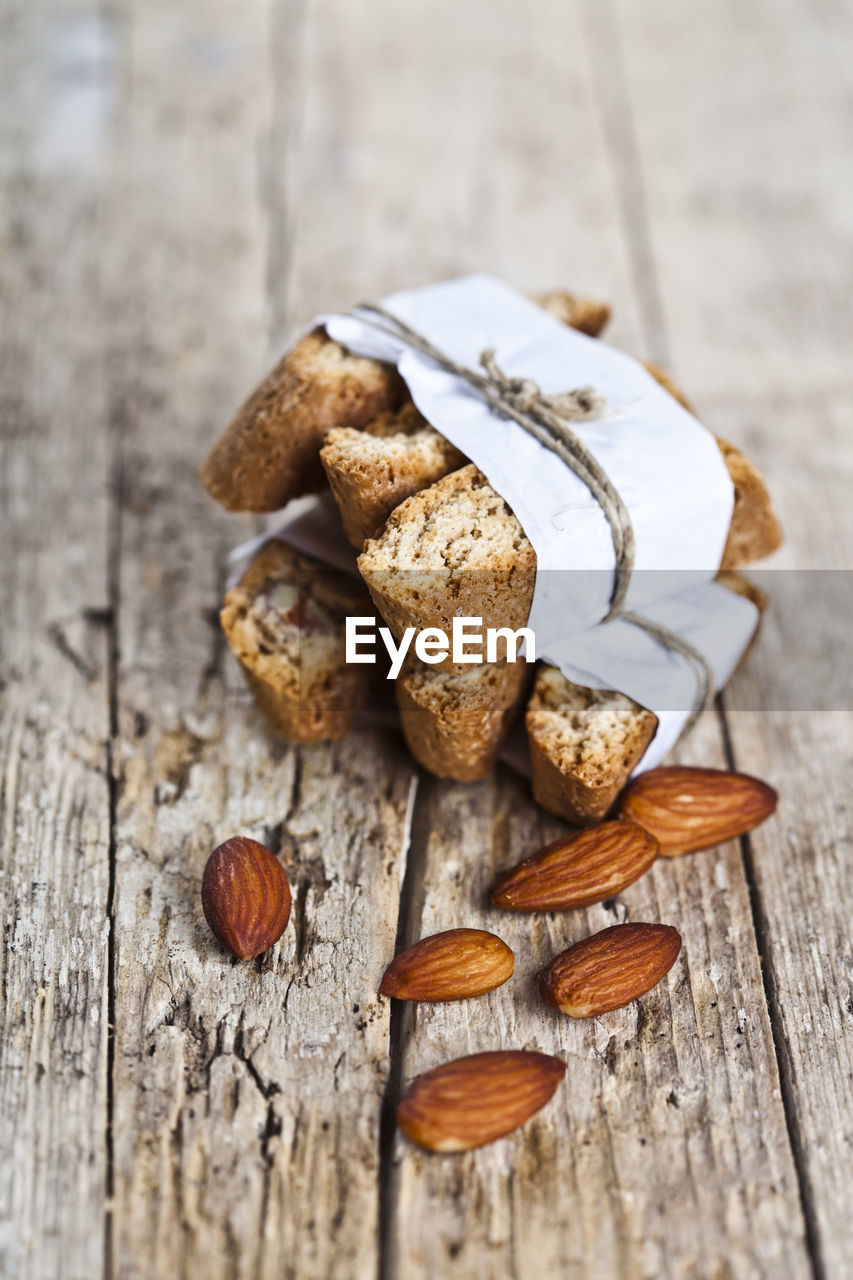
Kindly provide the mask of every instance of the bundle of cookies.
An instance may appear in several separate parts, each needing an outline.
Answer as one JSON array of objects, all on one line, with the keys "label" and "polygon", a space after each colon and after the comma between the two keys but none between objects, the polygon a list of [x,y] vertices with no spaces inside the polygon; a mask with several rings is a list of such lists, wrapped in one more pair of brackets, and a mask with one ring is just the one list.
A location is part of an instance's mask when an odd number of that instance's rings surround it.
[{"label": "bundle of cookies", "polygon": [[[376,668],[345,661],[345,619],[377,612],[394,637],[436,629],[449,634],[454,617],[477,616],[485,627],[518,629],[527,623],[536,577],[536,555],[516,516],[482,473],[420,415],[394,366],[350,353],[318,327],[294,345],[237,414],[202,466],[202,480],[212,496],[230,511],[274,512],[300,496],[330,488],[346,537],[358,553],[359,578],[303,554],[281,540],[266,541],[227,596],[220,616],[228,643],[242,665],[254,697],[277,734],[301,744],[342,738],[375,694]],[[598,822],[608,813],[657,730],[657,716],[621,693],[574,685],[554,666],[497,659],[463,666],[446,658],[428,663],[409,653],[394,686],[402,727],[413,756],[436,776],[471,782],[488,774],[524,707],[534,797],[545,809],[577,826]],[[721,584],[764,609],[764,595],[737,571],[777,549],[782,537],[762,477],[752,462],[726,440],[717,441],[734,486],[734,507],[719,576]],[[608,306],[558,291],[536,301],[564,324],[595,338],[610,318]],[[652,376],[687,408],[684,397],[662,370],[646,365]]]}]

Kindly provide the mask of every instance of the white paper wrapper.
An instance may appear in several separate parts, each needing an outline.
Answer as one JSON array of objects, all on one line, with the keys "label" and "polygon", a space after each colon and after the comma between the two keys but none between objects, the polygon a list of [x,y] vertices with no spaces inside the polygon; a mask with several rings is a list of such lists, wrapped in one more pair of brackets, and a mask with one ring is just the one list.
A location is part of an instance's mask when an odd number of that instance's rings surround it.
[{"label": "white paper wrapper", "polygon": [[[719,567],[733,508],[733,486],[714,437],[655,382],[637,360],[568,328],[502,282],[483,274],[393,295],[382,305],[427,338],[454,361],[479,370],[481,351],[494,347],[498,365],[508,375],[533,379],[545,394],[591,385],[606,398],[602,419],[571,424],[609,475],[628,508],[636,539],[635,569],[625,607],[684,636],[710,661],[718,689],[727,681],[757,626],[756,606],[710,581]],[[322,316],[320,320],[333,338],[357,353],[396,363],[422,415],[477,465],[517,515],[536,552],[538,572],[529,625],[536,632],[537,656],[558,666],[570,680],[593,687],[618,689],[657,713],[660,727],[639,768],[656,766],[676,741],[692,704],[696,678],[687,662],[626,621],[600,622],[608,610],[615,559],[609,525],[599,505],[580,479],[518,424],[491,411],[464,382],[397,340],[350,316]],[[321,499],[303,499],[292,505],[280,534],[302,550],[347,568],[354,559]]]}]

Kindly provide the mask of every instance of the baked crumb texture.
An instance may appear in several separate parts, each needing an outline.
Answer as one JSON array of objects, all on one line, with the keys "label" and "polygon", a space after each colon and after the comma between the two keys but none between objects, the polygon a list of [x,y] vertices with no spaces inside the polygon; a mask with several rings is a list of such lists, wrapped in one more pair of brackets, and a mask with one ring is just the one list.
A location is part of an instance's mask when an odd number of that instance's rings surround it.
[{"label": "baked crumb texture", "polygon": [[366,542],[358,563],[374,602],[393,634],[399,638],[407,627],[437,627],[450,635],[453,617],[481,617],[483,628],[520,627],[526,623],[532,599],[536,568],[535,553],[514,514],[474,465],[468,464],[403,502],[395,509],[377,537]]},{"label": "baked crumb texture", "polygon": [[657,717],[621,693],[588,689],[570,682],[555,667],[541,666],[537,672],[534,689],[527,708],[526,723],[530,748],[533,795],[544,808],[574,825],[585,826],[605,818],[656,732]]},{"label": "baked crumb texture", "polygon": [[377,533],[395,507],[408,498],[464,464],[464,456],[426,421],[409,401],[396,413],[383,413],[362,431],[349,427],[339,427],[329,431],[320,454],[322,464],[340,511],[345,533],[355,547],[361,550],[366,539]]},{"label": "baked crumb texture", "polygon": [[368,595],[355,580],[296,552],[284,542],[268,543],[258,554],[239,583],[226,597],[220,618],[230,648],[240,662],[256,702],[276,733],[299,744],[340,739],[349,731],[370,690],[375,667],[345,664],[345,616],[372,612]]},{"label": "baked crumb texture", "polygon": [[403,397],[403,383],[393,366],[352,355],[328,337],[323,329],[316,329],[298,342],[282,359],[241,408],[202,465],[200,478],[212,496],[228,510],[263,512],[279,510],[289,499],[323,486],[324,477],[318,454],[325,435],[334,427],[363,427],[383,411],[395,409]]},{"label": "baked crumb texture", "polygon": [[538,305],[564,324],[593,337],[598,337],[609,321],[611,314],[611,307],[606,303],[581,297],[566,291],[551,291],[535,295],[533,299]]},{"label": "baked crumb texture", "polygon": [[492,768],[523,700],[527,681],[527,664],[523,662],[475,665],[462,671],[442,671],[415,660],[409,663],[396,683],[395,691],[404,733],[411,752],[420,763],[436,776],[467,782],[484,778]]},{"label": "baked crumb texture", "polygon": [[717,441],[733,483],[735,494],[734,508],[721,564],[721,570],[735,570],[768,556],[782,544],[782,531],[773,509],[769,494],[761,474],[756,465],[732,444],[718,437]]}]

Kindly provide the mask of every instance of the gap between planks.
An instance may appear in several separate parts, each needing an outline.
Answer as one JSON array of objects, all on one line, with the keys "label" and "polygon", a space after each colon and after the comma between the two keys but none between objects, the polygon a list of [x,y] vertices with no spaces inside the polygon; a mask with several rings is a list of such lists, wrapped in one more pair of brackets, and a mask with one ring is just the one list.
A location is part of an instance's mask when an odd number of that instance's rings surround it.
[{"label": "gap between planks", "polygon": [[117,770],[119,726],[119,620],[120,604],[124,433],[120,419],[114,422],[113,456],[109,459],[110,477],[108,506],[107,551],[107,593],[109,612],[107,686],[108,712],[107,771],[109,819],[108,855],[109,861],[106,910],[108,927],[107,952],[106,1107],[105,1144],[105,1197],[103,1231],[103,1276],[108,1280],[114,1275],[114,1217],[113,1202],[115,1183],[114,1154],[115,1025],[116,1003],[116,919],[115,906],[117,863],[117,820],[119,785]]},{"label": "gap between planks", "polygon": [[[379,1167],[377,1280],[393,1280],[392,1239],[394,1188],[393,1156],[396,1127],[396,1109],[402,1092],[404,1049],[408,1020],[408,1008],[404,1002],[392,999],[389,1020],[388,1056],[388,1077],[380,1111],[379,1134]],[[395,955],[410,945],[413,924],[418,914],[419,899],[422,895],[427,844],[429,833],[429,800],[438,781],[419,768],[412,781],[402,852],[405,862],[399,902]]]},{"label": "gap between planks", "polygon": [[[775,974],[767,961],[768,947],[768,924],[761,903],[754,865],[752,842],[747,833],[739,841],[743,871],[746,883],[752,925],[759,957],[761,977],[767,1006],[788,1138],[797,1178],[797,1186],[804,1222],[806,1251],[816,1280],[825,1280],[826,1272],[821,1250],[813,1188],[808,1173],[803,1137],[798,1117],[790,1062],[784,1036]],[[737,763],[722,696],[717,694],[715,706],[720,726],[725,760],[730,769],[737,770]]]},{"label": "gap between planks", "polygon": [[672,363],[659,279],[652,242],[650,217],[631,101],[620,26],[611,0],[597,0],[597,4],[586,4],[581,0],[580,7],[583,30],[592,68],[592,85],[604,128],[604,136],[611,155],[613,175],[624,240],[638,300],[647,356],[669,370]]},{"label": "gap between planks", "polygon": [[[666,362],[668,346],[643,189],[642,171],[635,139],[621,50],[617,42],[617,75],[607,77],[602,39],[617,28],[610,0],[603,0],[601,17],[586,8],[589,46],[593,55],[596,89],[607,128],[628,247],[650,348]],[[114,907],[116,856],[115,814],[117,780],[113,764],[118,732],[118,613],[120,605],[122,433],[118,430],[109,537],[110,663],[108,690],[110,717],[109,781],[110,785],[110,867],[107,910],[110,925],[108,963],[107,1107],[106,1149],[107,1169],[107,1198],[105,1210],[105,1272],[112,1274],[112,1114],[113,1110],[115,967]],[[389,1033],[389,1072],[380,1125],[379,1275],[389,1277],[390,1253],[386,1247],[393,1190],[391,1172],[395,1106],[402,1084],[402,1048],[408,1032],[407,1009],[396,1001],[391,1010]],[[407,859],[400,895],[396,949],[409,944],[423,882],[423,863],[432,800],[440,783],[421,775],[410,793],[411,825],[400,853]],[[816,1276],[823,1275],[815,1233],[810,1190],[805,1181],[795,1111],[780,1035],[774,979],[762,963],[762,975],[789,1134],[806,1225],[808,1247]],[[274,190],[266,206],[271,210],[269,251],[271,328],[278,328],[289,273],[290,249],[286,218],[279,219]],[[747,837],[741,846],[754,932],[759,952],[763,954],[763,921]],[[727,760],[734,766],[725,710],[717,703]],[[270,188],[276,187],[281,174],[269,175]],[[274,235],[276,225],[285,227],[281,238]],[[272,277],[280,270],[278,288]]]},{"label": "gap between planks", "polygon": [[[596,6],[581,4],[584,30],[593,68],[593,83],[611,154],[628,256],[633,269],[648,350],[667,368],[671,367],[671,348],[651,234],[651,223],[619,21],[612,0],[600,0]],[[797,1189],[804,1220],[806,1250],[815,1280],[824,1280],[826,1274],[821,1252],[813,1189],[809,1178],[788,1056],[785,1045],[775,977],[767,962],[767,929],[754,870],[750,837],[746,835],[740,839],[741,860],[747,889],[751,923],[757,949],[788,1138],[797,1179]],[[723,699],[719,694],[714,701],[727,765],[734,770],[737,766]]]}]

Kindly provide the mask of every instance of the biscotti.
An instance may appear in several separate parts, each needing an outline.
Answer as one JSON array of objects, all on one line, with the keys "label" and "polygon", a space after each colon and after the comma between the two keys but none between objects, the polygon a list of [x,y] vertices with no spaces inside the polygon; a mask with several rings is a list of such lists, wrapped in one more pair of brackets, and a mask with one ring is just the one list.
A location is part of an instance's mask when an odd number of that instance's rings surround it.
[{"label": "biscotti", "polygon": [[321,486],[325,482],[319,459],[319,449],[327,432],[335,426],[360,427],[398,405],[403,396],[403,384],[393,366],[353,355],[329,338],[323,329],[316,329],[296,343],[240,409],[203,464],[200,478],[212,496],[230,511],[275,512],[294,497]]},{"label": "biscotti", "polygon": [[[201,467],[201,479],[210,494],[228,510],[262,512],[277,511],[292,498],[323,486],[324,478],[318,455],[326,434],[334,428],[362,428],[380,414],[395,409],[404,398],[404,386],[394,366],[350,354],[319,327],[296,343],[244,403]],[[595,336],[609,319],[609,306],[562,291],[541,295],[540,304],[565,323]],[[446,470],[460,464],[454,460]]]},{"label": "biscotti", "polygon": [[[721,570],[734,570],[771,555],[782,543],[782,531],[774,512],[769,494],[759,469],[734,445],[720,437],[716,438],[734,487],[734,506],[727,539],[721,562]],[[695,413],[691,403],[671,376],[653,362],[645,362],[645,368],[659,384],[689,412]]]},{"label": "biscotti", "polygon": [[524,696],[528,672],[527,664],[521,659],[515,662],[485,663],[468,667],[461,671],[442,671],[413,659],[396,682],[395,691],[403,729],[409,748],[417,760],[435,776],[468,782],[484,778],[494,765]]},{"label": "biscotti", "polygon": [[[232,509],[271,510],[328,480],[349,541],[361,552],[358,564],[369,594],[357,583],[275,542],[264,548],[225,603],[221,621],[260,706],[279,733],[301,742],[340,738],[349,729],[379,674],[362,654],[347,664],[345,619],[356,615],[364,634],[354,642],[389,653],[398,709],[412,753],[433,773],[467,782],[489,771],[533,680],[533,667],[496,659],[495,642],[512,646],[528,619],[536,578],[536,555],[515,514],[481,471],[422,417],[393,367],[351,354],[317,328],[296,344],[245,405],[203,466],[203,478],[213,494]],[[657,730],[655,715],[622,694],[575,686],[553,667],[539,668],[526,718],[536,798],[554,813],[582,825],[604,817]],[[731,571],[774,550],[781,537],[761,475],[739,450],[722,439],[718,444],[735,488],[733,510],[719,582],[761,604],[755,592]],[[559,321],[597,337],[610,315],[608,306],[555,291],[536,300]],[[687,408],[689,403],[665,372],[650,364],[649,373]],[[374,603],[388,626],[372,636],[365,615]],[[487,662],[466,664],[461,642],[486,658]],[[423,662],[431,654],[441,654],[441,663]]]},{"label": "biscotti", "polygon": [[[397,507],[379,534],[366,542],[358,565],[377,607],[395,636],[401,636],[407,626],[448,628],[453,615],[481,616],[484,626],[518,628],[527,622],[535,580],[536,555],[514,514],[472,463],[407,499]],[[750,483],[735,484],[735,503],[722,569],[731,570],[767,554],[776,547],[781,536],[759,473],[739,452],[719,442],[732,473],[750,476]]]},{"label": "biscotti", "polygon": [[377,538],[368,540],[358,560],[359,569],[382,616],[394,635],[400,637],[407,627],[439,628],[449,635],[454,616],[480,617],[484,628],[518,628],[526,624],[537,570],[535,553],[515,515],[472,463],[406,500],[394,510]]},{"label": "biscotti", "polygon": [[782,544],[782,531],[774,512],[762,475],[754,463],[732,444],[718,437],[717,442],[727,466],[735,491],[733,512],[720,567],[724,570],[735,570],[768,556]]},{"label": "biscotti", "polygon": [[607,303],[581,297],[572,293],[558,290],[545,292],[534,295],[533,300],[546,311],[564,324],[592,337],[598,337],[610,320],[611,308]]},{"label": "biscotti", "polygon": [[600,821],[606,816],[657,731],[657,717],[622,693],[592,689],[571,683],[556,667],[539,667],[526,715],[534,798],[543,808],[574,825],[583,826]]},{"label": "biscotti", "polygon": [[691,403],[680,387],[668,373],[656,364],[650,361],[642,361],[643,365],[647,371],[663,389],[667,391],[682,407],[695,416],[695,412]]},{"label": "biscotti", "polygon": [[[437,540],[446,519],[448,539],[457,537],[458,482],[441,487],[431,481],[444,462],[460,455],[410,407],[403,430],[386,436],[395,418],[385,417],[374,432],[332,432],[322,457],[350,539],[357,546],[363,545],[362,533],[383,510],[396,508],[395,493],[425,496],[422,506],[407,506],[388,532],[372,530],[373,539],[360,566],[382,615],[398,636],[406,625],[440,625],[419,621],[418,611],[385,610],[391,606],[376,577],[377,563],[382,562],[383,580],[387,585],[389,572],[412,571],[416,566],[405,557],[396,561],[394,548],[407,541],[400,536],[400,523],[419,511],[422,525],[428,508],[431,567],[441,568]],[[734,485],[734,505],[721,568],[732,571],[772,553],[781,543],[781,532],[759,470],[728,442],[717,440]],[[494,508],[494,521],[499,520],[500,500],[477,471],[481,487],[477,500]],[[515,626],[523,625],[529,608],[530,599],[518,603]],[[479,548],[478,567],[486,571],[485,546]],[[534,553],[522,531],[525,561]],[[517,541],[520,527],[512,516],[512,538]],[[454,591],[457,579],[444,579]],[[442,581],[439,576],[432,585],[438,590]],[[469,463],[465,476],[474,474]]]},{"label": "biscotti", "polygon": [[366,539],[378,532],[395,506],[465,463],[465,458],[449,441],[428,424],[410,400],[396,412],[383,413],[361,431],[351,427],[337,427],[327,434],[320,458],[340,512],[345,533],[353,545],[360,550]]},{"label": "biscotti", "polygon": [[238,585],[227,593],[220,618],[229,646],[241,664],[257,704],[277,733],[298,744],[340,740],[351,728],[356,715],[365,702],[372,682],[374,667],[345,664],[344,617],[371,613],[369,598],[358,581],[298,553],[282,542],[272,541],[262,548],[242,577]]},{"label": "biscotti", "polygon": [[[335,427],[329,432],[319,456],[340,511],[345,534],[359,551],[367,538],[375,535],[398,504],[466,463],[465,457],[424,419],[410,401],[394,413],[384,413],[362,430],[352,427]],[[610,317],[609,305],[561,290],[537,295],[533,300],[565,325],[597,337]]]}]

